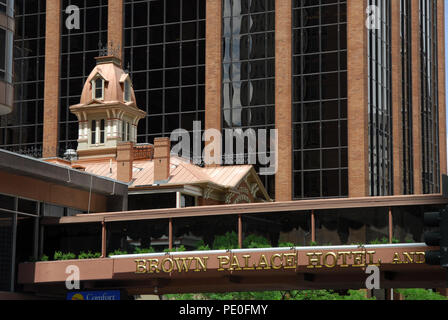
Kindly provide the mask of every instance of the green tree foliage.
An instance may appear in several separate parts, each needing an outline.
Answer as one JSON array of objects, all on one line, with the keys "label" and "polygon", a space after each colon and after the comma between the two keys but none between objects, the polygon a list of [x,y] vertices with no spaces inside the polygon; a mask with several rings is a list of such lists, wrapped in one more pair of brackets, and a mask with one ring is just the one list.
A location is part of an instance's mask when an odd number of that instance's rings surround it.
[{"label": "green tree foliage", "polygon": [[167,298],[171,300],[375,300],[375,298],[367,298],[365,291],[349,290],[344,296],[331,290],[293,290],[291,291],[276,291],[254,292],[240,292],[218,293],[188,294],[174,294],[166,295]]},{"label": "green tree foliage", "polygon": [[443,296],[438,293],[431,290],[421,289],[399,289],[398,292],[402,294],[405,300],[447,300],[447,298]]},{"label": "green tree foliage", "polygon": [[251,234],[244,238],[243,243],[243,247],[246,248],[271,248],[272,246],[270,242],[264,237],[253,234]]},{"label": "green tree foliage", "polygon": [[227,232],[225,235],[217,236],[215,238],[212,246],[214,250],[218,250],[237,249],[238,247],[238,238],[237,234],[233,231],[231,232]]},{"label": "green tree foliage", "polygon": [[205,244],[203,240],[200,240],[196,245],[196,250],[199,251],[204,251],[211,250],[209,246],[206,244]]}]

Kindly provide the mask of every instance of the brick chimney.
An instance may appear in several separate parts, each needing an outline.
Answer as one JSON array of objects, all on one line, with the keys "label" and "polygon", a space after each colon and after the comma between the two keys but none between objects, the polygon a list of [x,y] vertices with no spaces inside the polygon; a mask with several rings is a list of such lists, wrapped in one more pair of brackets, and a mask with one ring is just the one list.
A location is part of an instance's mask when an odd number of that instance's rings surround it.
[{"label": "brick chimney", "polygon": [[170,140],[167,136],[166,138],[155,138],[154,141],[154,183],[158,184],[159,183],[163,183],[167,181],[169,177],[170,173],[170,153],[171,147]]},{"label": "brick chimney", "polygon": [[127,183],[131,181],[133,176],[133,154],[134,150],[132,142],[126,142],[122,143],[119,143],[117,147],[117,180]]}]

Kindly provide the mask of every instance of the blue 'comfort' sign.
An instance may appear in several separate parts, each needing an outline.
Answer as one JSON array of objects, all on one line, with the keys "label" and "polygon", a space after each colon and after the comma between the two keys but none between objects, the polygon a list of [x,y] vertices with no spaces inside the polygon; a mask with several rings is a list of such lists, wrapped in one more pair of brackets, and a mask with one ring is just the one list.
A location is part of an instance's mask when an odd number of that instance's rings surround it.
[{"label": "blue 'comfort' sign", "polygon": [[121,296],[119,290],[110,290],[108,291],[96,291],[74,292],[69,292],[67,295],[67,300],[120,300]]}]

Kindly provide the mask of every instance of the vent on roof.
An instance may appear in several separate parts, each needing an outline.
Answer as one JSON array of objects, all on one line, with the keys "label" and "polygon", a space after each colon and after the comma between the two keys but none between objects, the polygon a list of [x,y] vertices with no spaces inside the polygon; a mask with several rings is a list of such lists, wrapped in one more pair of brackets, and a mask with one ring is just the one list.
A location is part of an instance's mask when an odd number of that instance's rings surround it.
[{"label": "vent on roof", "polygon": [[64,154],[64,159],[68,160],[69,161],[77,160],[77,154],[76,150],[72,149],[67,149],[65,153]]}]

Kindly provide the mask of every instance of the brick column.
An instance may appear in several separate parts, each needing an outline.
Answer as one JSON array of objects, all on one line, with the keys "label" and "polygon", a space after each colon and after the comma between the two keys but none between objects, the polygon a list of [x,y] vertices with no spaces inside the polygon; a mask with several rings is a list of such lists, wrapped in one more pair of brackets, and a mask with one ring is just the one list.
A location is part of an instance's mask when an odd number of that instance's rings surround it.
[{"label": "brick column", "polygon": [[392,115],[393,127],[392,131],[393,135],[393,195],[399,195],[403,194],[403,173],[402,168],[403,146],[402,123],[402,115],[401,111],[402,107],[402,74],[401,51],[401,26],[400,1],[391,1],[391,25],[392,63]]},{"label": "brick column", "polygon": [[58,134],[59,112],[59,91],[60,69],[60,50],[61,28],[61,0],[48,0],[46,6],[46,32],[45,55],[45,77],[44,100],[44,118],[43,141],[43,157],[55,157],[58,153]]},{"label": "brick column", "polygon": [[221,131],[221,98],[222,94],[221,90],[222,84],[222,65],[221,61],[222,53],[222,5],[221,0],[207,0],[206,5],[206,51],[205,98],[206,105],[205,116],[205,129],[216,129]]},{"label": "brick column", "polygon": [[278,170],[275,179],[275,195],[276,201],[288,201],[292,200],[292,106],[292,5],[291,0],[283,0],[281,1],[276,1],[275,25],[276,63],[276,68],[275,72],[276,76],[275,82],[276,86],[275,99],[275,116],[276,128],[278,131],[278,152],[277,156],[278,166]]},{"label": "brick column", "polygon": [[123,45],[123,21],[124,19],[123,0],[113,0],[109,1],[108,8],[108,43],[113,42],[114,47],[120,46],[120,50],[119,57],[121,60],[123,49],[122,51]]},{"label": "brick column", "polygon": [[367,87],[368,83],[367,64],[367,30],[365,26],[367,2],[366,0],[349,0],[347,3],[347,25],[348,85],[348,155],[349,197],[361,197],[369,195],[368,156],[368,94]]},{"label": "brick column", "polygon": [[438,88],[439,96],[439,136],[440,171],[441,175],[447,174],[447,150],[446,117],[446,91],[445,68],[445,22],[444,18],[445,6],[445,1],[438,1],[438,76],[439,90]]},{"label": "brick column", "polygon": [[422,194],[423,190],[422,185],[422,154],[421,156],[422,148],[421,141],[422,137],[421,126],[421,66],[420,43],[420,23],[419,4],[419,0],[413,0],[411,4],[412,24],[412,111],[413,133],[413,157],[414,185],[414,194]]},{"label": "brick column", "polygon": [[[215,129],[221,132],[221,108],[222,86],[222,0],[206,0],[206,53],[205,88],[205,129]],[[211,159],[204,159],[208,163]],[[207,166],[217,166],[216,164]]]}]

